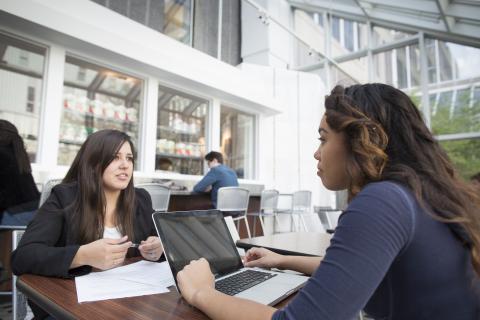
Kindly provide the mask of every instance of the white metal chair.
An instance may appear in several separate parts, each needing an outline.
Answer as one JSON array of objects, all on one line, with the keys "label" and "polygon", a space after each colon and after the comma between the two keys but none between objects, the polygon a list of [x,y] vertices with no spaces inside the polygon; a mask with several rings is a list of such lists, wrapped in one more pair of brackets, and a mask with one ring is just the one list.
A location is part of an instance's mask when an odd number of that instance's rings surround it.
[{"label": "white metal chair", "polygon": [[58,184],[62,183],[62,179],[52,179],[50,180],[49,180],[43,184],[41,195],[39,202],[39,207],[41,207],[45,202],[47,200],[51,193],[52,188]]},{"label": "white metal chair", "polygon": [[[225,221],[231,236],[232,236],[233,241],[236,243],[236,241],[240,239],[239,235],[234,222],[231,216],[225,216],[224,219]],[[237,250],[240,256],[244,256],[245,254],[245,250],[237,247]]]},{"label": "white metal chair", "polygon": [[[265,226],[264,217],[273,217],[275,222],[278,224],[277,209],[279,194],[277,190],[272,189],[270,190],[263,190],[261,194],[260,203],[260,212],[248,213],[248,215],[258,217],[262,228],[263,235],[265,235]],[[256,230],[255,222],[254,223],[254,234]]]},{"label": "white metal chair", "polygon": [[[274,222],[274,233],[279,232],[287,232],[292,231],[293,220],[292,216],[293,208],[293,194],[280,193],[278,196],[277,207],[275,214],[277,218]],[[287,219],[288,223],[284,223]],[[277,226],[275,226],[275,222],[277,222]],[[286,228],[285,225],[286,224]]]},{"label": "white metal chair", "polygon": [[[251,235],[247,217],[248,204],[249,200],[249,190],[244,188],[238,187],[223,187],[218,190],[217,197],[217,209],[221,211],[225,215],[232,214],[233,221],[238,221],[243,219],[247,230],[248,237],[251,238]],[[239,227],[237,223],[237,228]]]},{"label": "white metal chair", "polygon": [[[310,213],[311,209],[311,191],[305,190],[300,190],[293,193],[293,201],[292,208],[293,206],[292,217],[293,222],[294,220],[295,231],[300,231],[300,223],[302,223],[304,230],[308,231],[303,215]],[[294,216],[297,216],[298,226],[295,222]]]},{"label": "white metal chair", "polygon": [[167,212],[168,210],[169,203],[171,190],[167,187],[163,185],[156,183],[147,183],[143,184],[140,184],[135,187],[146,189],[145,190],[151,195],[153,209],[156,211],[160,211]]}]

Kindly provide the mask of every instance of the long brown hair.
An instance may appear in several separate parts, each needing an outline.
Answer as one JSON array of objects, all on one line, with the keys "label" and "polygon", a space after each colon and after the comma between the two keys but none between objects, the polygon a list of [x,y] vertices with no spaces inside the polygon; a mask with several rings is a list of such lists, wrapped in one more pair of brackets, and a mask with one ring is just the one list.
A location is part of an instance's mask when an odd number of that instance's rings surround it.
[{"label": "long brown hair", "polygon": [[[102,175],[106,168],[114,159],[121,146],[126,142],[128,142],[134,154],[134,147],[128,135],[117,130],[101,130],[90,135],[81,147],[74,160],[67,174],[62,182],[65,183],[77,182],[78,186],[78,192],[73,203],[73,221],[78,224],[78,234],[76,235],[79,243],[84,244],[100,239],[104,231],[104,221],[106,206]],[[127,235],[132,241],[134,238],[133,223],[135,194],[132,177],[126,189],[121,191],[116,206],[116,210],[115,223],[122,234]]]},{"label": "long brown hair", "polygon": [[0,146],[5,146],[11,148],[12,153],[16,159],[18,168],[20,174],[31,173],[31,167],[29,158],[26,150],[24,144],[23,140],[19,134],[17,128],[10,122],[6,120],[0,119]]},{"label": "long brown hair", "polygon": [[347,87],[336,86],[326,98],[325,102],[327,123],[334,130],[345,134],[350,157],[346,167],[351,180],[349,188],[350,198],[356,195],[363,186],[372,181],[385,180],[393,180],[410,187],[419,202],[437,219],[447,224],[462,243],[470,249],[474,271],[480,276],[480,197],[471,186],[461,179],[444,151],[426,126],[419,110],[408,96],[400,90],[384,84],[366,84]]}]

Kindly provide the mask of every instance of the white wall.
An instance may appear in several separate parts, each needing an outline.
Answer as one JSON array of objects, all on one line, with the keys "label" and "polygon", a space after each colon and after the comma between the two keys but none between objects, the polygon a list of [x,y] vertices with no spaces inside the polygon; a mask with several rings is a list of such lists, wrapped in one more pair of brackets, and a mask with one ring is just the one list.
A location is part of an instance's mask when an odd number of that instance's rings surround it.
[{"label": "white wall", "polygon": [[322,81],[318,75],[277,68],[243,63],[241,68],[270,84],[269,88],[277,101],[282,101],[278,106],[282,113],[274,116],[261,116],[259,120],[259,140],[258,155],[259,181],[265,184],[265,189],[273,188],[278,190],[282,193],[289,193],[299,190],[312,190],[312,205],[335,206],[334,193],[327,190],[323,187],[320,178],[316,176],[317,161],[312,157],[318,145],[318,129],[324,110],[324,98],[326,90]]}]

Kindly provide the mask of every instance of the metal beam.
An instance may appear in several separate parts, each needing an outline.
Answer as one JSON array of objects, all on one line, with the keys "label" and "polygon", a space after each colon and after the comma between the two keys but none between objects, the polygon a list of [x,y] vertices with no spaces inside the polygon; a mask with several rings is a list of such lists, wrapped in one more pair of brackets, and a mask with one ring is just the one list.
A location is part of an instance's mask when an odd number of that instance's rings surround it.
[{"label": "metal beam", "polygon": [[434,137],[439,141],[454,140],[476,139],[480,139],[480,132],[473,132],[471,133],[464,133],[450,134],[438,135]]},{"label": "metal beam", "polygon": [[361,0],[361,1],[367,9],[366,4],[370,5],[373,10],[376,7],[385,7],[393,9],[395,11],[400,11],[397,9],[404,10],[413,10],[417,12],[425,12],[429,13],[438,14],[438,11],[436,6],[433,2],[429,1],[407,0],[398,1],[384,0]]},{"label": "metal beam", "polygon": [[357,5],[362,11],[364,15],[367,19],[369,19],[369,15],[366,10],[361,4],[359,0],[354,0]]},{"label": "metal beam", "polygon": [[448,17],[445,15],[446,9],[448,5],[448,0],[435,0],[438,10],[443,21],[447,32],[451,32],[453,23],[454,23],[453,18],[449,17]]}]

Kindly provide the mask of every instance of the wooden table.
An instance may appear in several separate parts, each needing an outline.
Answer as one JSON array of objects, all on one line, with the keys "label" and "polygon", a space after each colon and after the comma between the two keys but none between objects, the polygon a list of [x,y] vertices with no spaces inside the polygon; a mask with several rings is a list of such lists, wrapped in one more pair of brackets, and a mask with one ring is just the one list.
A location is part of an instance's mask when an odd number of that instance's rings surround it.
[{"label": "wooden table", "polygon": [[253,247],[263,247],[284,255],[322,256],[324,256],[327,248],[330,245],[331,235],[323,233],[305,232],[297,232],[293,233],[280,233],[267,236],[257,237],[249,239],[241,239],[236,242],[237,247],[243,248],[248,250]]},{"label": "wooden table", "polygon": [[[208,319],[208,317],[196,308],[192,307],[184,300],[180,296],[174,287],[170,287],[170,292],[168,293],[90,302],[78,303],[76,292],[75,283],[73,279],[64,279],[47,277],[27,274],[19,277],[17,281],[17,287],[22,292],[30,299],[43,309],[49,313],[56,319],[83,319],[88,320],[129,319],[167,319],[171,320],[184,319]],[[283,307],[291,300],[292,296],[276,305],[276,307]],[[139,259],[132,259],[128,262],[133,262]]]}]

